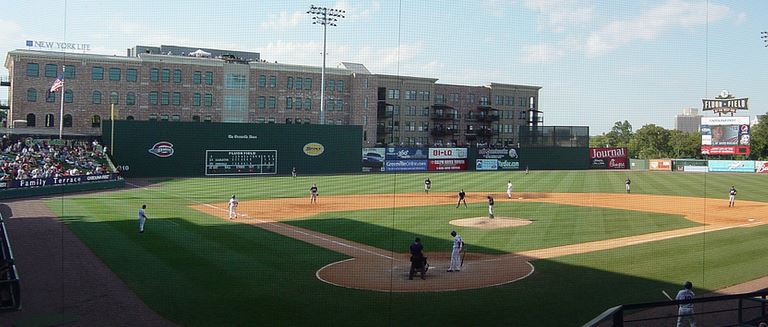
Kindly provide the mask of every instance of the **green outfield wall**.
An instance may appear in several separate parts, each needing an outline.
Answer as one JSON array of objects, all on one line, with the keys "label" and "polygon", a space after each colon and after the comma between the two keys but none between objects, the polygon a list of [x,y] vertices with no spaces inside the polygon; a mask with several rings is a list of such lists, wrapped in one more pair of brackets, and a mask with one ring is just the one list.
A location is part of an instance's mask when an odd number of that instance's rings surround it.
[{"label": "green outfield wall", "polygon": [[293,168],[300,174],[357,173],[361,171],[361,150],[362,130],[359,126],[272,124],[139,121],[114,121],[114,135],[111,121],[105,121],[102,125],[102,140],[109,148],[114,163],[126,177],[262,175],[290,174]]}]

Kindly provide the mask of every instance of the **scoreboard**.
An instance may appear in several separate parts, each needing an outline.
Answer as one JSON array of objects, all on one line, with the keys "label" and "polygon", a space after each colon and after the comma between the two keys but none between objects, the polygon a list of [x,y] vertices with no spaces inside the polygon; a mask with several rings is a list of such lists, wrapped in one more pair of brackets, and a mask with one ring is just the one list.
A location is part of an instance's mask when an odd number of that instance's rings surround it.
[{"label": "scoreboard", "polygon": [[249,175],[272,174],[277,174],[277,150],[206,150],[206,159],[205,176],[228,175]]}]

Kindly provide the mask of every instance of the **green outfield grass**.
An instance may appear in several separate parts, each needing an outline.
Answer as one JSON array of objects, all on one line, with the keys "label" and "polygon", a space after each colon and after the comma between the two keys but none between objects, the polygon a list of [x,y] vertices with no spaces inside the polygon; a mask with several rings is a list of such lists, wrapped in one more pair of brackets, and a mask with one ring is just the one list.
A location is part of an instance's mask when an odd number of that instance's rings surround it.
[{"label": "green outfield grass", "polygon": [[[366,175],[179,179],[161,181],[149,188],[50,199],[47,203],[76,234],[152,308],[170,320],[188,326],[257,325],[344,325],[348,326],[439,325],[573,326],[584,323],[607,308],[622,303],[662,300],[659,290],[676,291],[684,280],[693,280],[698,294],[764,276],[768,257],[762,246],[768,235],[768,227],[740,228],[534,262],[535,273],[522,281],[497,287],[455,292],[417,293],[389,293],[352,290],[331,286],[314,278],[316,269],[346,256],[250,226],[222,220],[189,208],[191,204],[224,202],[234,193],[240,200],[306,196],[311,183],[317,183],[323,195],[421,192],[423,179],[429,175],[435,192],[505,192],[506,180],[512,180],[516,192],[624,192],[624,179],[630,176],[634,193],[726,198],[729,185],[737,185],[740,200],[765,201],[768,176],[752,174],[703,174],[585,171],[534,171],[527,175],[521,172],[505,173],[385,174]],[[449,230],[457,228],[477,252],[502,253],[695,226],[679,216],[533,203],[508,204],[499,200],[498,215],[535,219],[535,223],[524,227],[489,231],[460,229],[446,223],[452,218],[481,216],[485,212],[483,204],[472,204],[462,213],[451,205],[329,213],[289,223],[379,247],[403,252],[415,234],[423,237],[429,251],[449,247]],[[146,202],[150,219],[145,234],[136,233],[136,210]]]}]

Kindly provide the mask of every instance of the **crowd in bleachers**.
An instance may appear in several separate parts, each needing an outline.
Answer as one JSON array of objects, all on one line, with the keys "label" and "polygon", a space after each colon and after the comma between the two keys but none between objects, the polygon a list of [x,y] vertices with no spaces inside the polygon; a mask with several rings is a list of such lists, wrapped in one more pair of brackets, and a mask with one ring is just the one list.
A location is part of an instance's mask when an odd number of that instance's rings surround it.
[{"label": "crowd in bleachers", "polygon": [[95,141],[91,142],[72,140],[63,141],[61,145],[53,145],[50,141],[27,138],[13,140],[3,137],[2,142],[2,147],[0,151],[0,180],[20,180],[40,178],[55,178],[71,176],[101,174],[113,172],[109,167],[104,148]]}]

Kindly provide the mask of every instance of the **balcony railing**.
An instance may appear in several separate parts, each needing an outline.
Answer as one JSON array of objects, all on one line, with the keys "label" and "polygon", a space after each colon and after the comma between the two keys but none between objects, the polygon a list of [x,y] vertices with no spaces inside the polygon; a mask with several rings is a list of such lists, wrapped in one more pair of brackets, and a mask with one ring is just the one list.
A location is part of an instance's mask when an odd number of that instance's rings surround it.
[{"label": "balcony railing", "polygon": [[431,113],[430,118],[433,120],[455,120],[457,119],[457,115],[453,113],[444,113],[434,112],[436,113]]},{"label": "balcony railing", "polygon": [[437,137],[445,136],[450,135],[454,135],[456,132],[456,130],[452,128],[435,128],[431,130],[431,135]]}]

